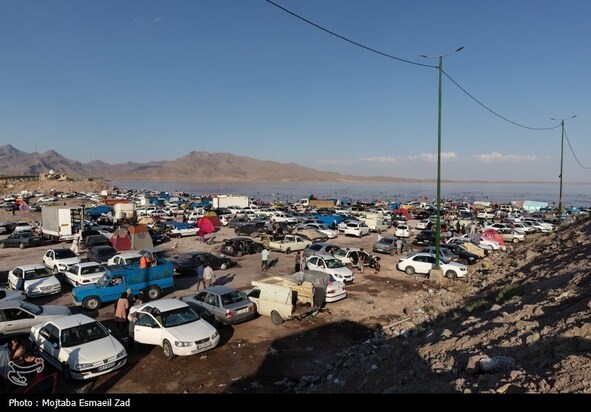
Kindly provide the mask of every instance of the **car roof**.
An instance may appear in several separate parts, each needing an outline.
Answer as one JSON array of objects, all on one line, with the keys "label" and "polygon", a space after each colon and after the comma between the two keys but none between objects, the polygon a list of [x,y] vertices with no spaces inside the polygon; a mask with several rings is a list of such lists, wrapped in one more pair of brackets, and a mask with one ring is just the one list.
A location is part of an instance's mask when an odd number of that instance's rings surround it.
[{"label": "car roof", "polygon": [[133,257],[139,257],[143,256],[139,253],[137,252],[120,252],[122,253],[118,253],[114,256],[118,256],[126,258]]},{"label": "car roof", "polygon": [[[0,301],[0,309],[19,307],[20,307],[21,300],[7,300],[3,301]],[[7,289],[6,289],[7,291],[9,290]]]},{"label": "car roof", "polygon": [[18,268],[20,268],[26,271],[27,270],[43,268],[45,268],[46,267],[42,264],[24,264],[26,265],[21,265],[16,267],[15,269]]},{"label": "car roof", "polygon": [[67,248],[51,248],[47,250],[59,251],[63,251],[70,250],[71,252],[71,249]]},{"label": "car roof", "polygon": [[236,291],[236,289],[226,286],[220,285],[216,285],[205,289],[205,291],[211,292],[222,295],[224,294],[231,293]]},{"label": "car roof", "polygon": [[162,312],[184,307],[188,306],[186,303],[178,299],[158,299],[160,300],[151,301],[141,305],[142,307],[149,306],[156,308]]},{"label": "car roof", "polygon": [[318,254],[310,256],[310,258],[315,257],[320,257],[324,259],[325,260],[338,260],[337,258],[329,254],[321,253]]},{"label": "car roof", "polygon": [[[75,264],[75,266],[81,267],[96,266],[102,266],[102,264],[97,262],[91,261],[87,261],[89,262],[80,262]],[[72,266],[74,266],[73,264]]]},{"label": "car roof", "polygon": [[84,324],[91,323],[95,322],[95,319],[83,314],[73,314],[75,315],[70,315],[51,320],[51,323],[58,327],[58,328],[63,329],[73,327]]}]

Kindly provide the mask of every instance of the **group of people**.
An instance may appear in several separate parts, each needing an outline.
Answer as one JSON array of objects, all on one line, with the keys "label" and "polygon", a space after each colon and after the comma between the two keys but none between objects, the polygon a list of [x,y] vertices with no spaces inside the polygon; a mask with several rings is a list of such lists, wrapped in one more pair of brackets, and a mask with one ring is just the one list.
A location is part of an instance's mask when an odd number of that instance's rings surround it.
[{"label": "group of people", "polygon": [[202,284],[204,289],[209,288],[212,284],[213,280],[215,277],[214,271],[209,262],[202,263],[196,268],[197,280],[196,288],[198,292]]}]

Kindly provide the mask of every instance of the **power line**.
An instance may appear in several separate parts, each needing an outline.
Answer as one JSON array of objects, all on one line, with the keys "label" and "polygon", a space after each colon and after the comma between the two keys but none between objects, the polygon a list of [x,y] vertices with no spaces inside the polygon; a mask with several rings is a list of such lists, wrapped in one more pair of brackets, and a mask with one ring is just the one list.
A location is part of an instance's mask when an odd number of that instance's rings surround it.
[{"label": "power line", "polygon": [[[265,0],[269,3],[287,13],[321,30],[345,41],[362,48],[385,57],[393,59],[402,62],[418,66],[436,69],[440,68],[437,66],[423,64],[404,59],[382,52],[347,38],[323,27],[289,10],[281,6],[270,0]],[[544,128],[526,126],[511,120],[499,114],[485,105],[473,96],[466,90],[462,87],[446,73],[443,71],[447,78],[453,83],[462,91],[482,107],[494,115],[516,126],[531,130],[552,130],[561,126],[557,126]]]},{"label": "power line", "polygon": [[343,40],[350,43],[367,50],[380,55],[402,62],[418,66],[426,67],[431,68],[437,68],[437,66],[429,65],[416,62],[397,57],[377,50],[354,41],[336,33],[325,28],[277,4],[270,0],[265,0],[269,3],[273,5],[291,15],[319,29]]},{"label": "power line", "polygon": [[531,130],[552,130],[561,127],[560,125],[552,127],[543,128],[535,127],[531,127],[520,124],[505,117],[496,112],[488,107],[477,99],[461,86],[444,71],[443,72],[446,77],[453,83],[463,92],[482,107],[494,115],[506,121],[507,122],[520,127]]},{"label": "power line", "polygon": [[565,129],[564,133],[564,137],[565,136],[570,149],[573,156],[581,168],[589,170],[591,167],[587,167],[582,164],[581,163],[575,154],[575,153],[569,140]]}]

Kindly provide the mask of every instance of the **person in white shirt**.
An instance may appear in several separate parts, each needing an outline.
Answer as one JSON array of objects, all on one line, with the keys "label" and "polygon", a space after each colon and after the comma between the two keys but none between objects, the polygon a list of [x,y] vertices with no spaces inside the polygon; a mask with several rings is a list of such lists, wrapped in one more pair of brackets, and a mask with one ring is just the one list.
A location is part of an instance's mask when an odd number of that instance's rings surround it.
[{"label": "person in white shirt", "polygon": [[206,265],[204,269],[203,276],[205,283],[206,288],[210,287],[212,283],[212,281],[214,277],[214,272],[209,263],[206,263]]}]

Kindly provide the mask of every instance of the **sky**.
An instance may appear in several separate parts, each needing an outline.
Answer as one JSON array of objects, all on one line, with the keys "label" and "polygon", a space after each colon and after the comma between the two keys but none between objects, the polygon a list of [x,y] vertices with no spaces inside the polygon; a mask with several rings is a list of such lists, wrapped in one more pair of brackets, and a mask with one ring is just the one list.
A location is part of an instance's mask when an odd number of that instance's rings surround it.
[{"label": "sky", "polygon": [[[192,151],[221,152],[361,176],[437,178],[438,136],[441,132],[441,179],[532,180],[558,182],[562,155],[564,183],[591,183],[591,82],[588,71],[591,66],[591,1],[577,0],[272,0],[278,5],[331,32],[340,38],[284,11],[266,0],[23,0],[0,0],[0,145],[9,144],[24,152],[55,150],[65,157],[85,163],[97,159],[108,163],[141,162],[178,159]],[[439,55],[442,59],[441,129],[438,125]],[[563,137],[559,121],[549,119],[565,119]]]}]

